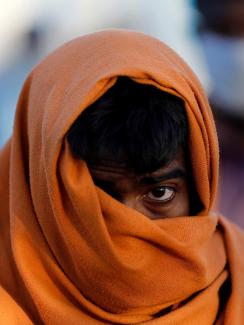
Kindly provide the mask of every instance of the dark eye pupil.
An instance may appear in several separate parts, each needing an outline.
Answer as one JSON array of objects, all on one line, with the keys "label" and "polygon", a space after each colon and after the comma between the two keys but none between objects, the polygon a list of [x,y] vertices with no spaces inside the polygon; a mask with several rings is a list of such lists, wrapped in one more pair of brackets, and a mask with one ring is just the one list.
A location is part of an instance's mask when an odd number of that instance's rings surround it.
[{"label": "dark eye pupil", "polygon": [[153,195],[153,196],[158,198],[163,196],[165,193],[165,188],[163,187],[160,187],[156,188],[151,191]]}]

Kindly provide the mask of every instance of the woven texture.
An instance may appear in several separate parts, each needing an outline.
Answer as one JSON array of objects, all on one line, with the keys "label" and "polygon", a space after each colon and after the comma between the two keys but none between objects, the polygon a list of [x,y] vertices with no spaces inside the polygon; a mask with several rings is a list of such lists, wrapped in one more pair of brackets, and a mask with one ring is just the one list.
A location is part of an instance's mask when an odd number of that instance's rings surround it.
[{"label": "woven texture", "polygon": [[[118,30],[110,30],[87,35],[69,42],[47,57],[31,72],[24,85],[19,98],[12,137],[0,154],[0,324],[142,324],[212,324],[218,319],[218,324],[242,324],[244,320],[244,234],[224,218],[213,213],[218,177],[218,149],[216,133],[211,111],[199,82],[191,70],[176,53],[158,40],[137,32]],[[84,109],[96,100],[115,83],[118,76],[127,76],[140,83],[150,84],[184,99],[189,125],[189,145],[194,181],[204,207],[199,215],[153,221],[115,200],[94,185],[85,162],[72,157],[65,136],[72,124]],[[232,288],[227,301],[222,307],[219,291],[228,284]]]}]

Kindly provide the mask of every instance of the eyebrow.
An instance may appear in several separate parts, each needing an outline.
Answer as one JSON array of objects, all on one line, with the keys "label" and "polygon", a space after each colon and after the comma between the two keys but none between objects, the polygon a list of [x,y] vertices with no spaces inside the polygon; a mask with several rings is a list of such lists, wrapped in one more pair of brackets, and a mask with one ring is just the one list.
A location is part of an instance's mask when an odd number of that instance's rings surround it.
[{"label": "eyebrow", "polygon": [[157,176],[150,176],[144,177],[140,180],[140,184],[143,185],[151,185],[164,181],[177,178],[185,178],[186,176],[186,171],[180,168],[175,168],[167,173]]}]

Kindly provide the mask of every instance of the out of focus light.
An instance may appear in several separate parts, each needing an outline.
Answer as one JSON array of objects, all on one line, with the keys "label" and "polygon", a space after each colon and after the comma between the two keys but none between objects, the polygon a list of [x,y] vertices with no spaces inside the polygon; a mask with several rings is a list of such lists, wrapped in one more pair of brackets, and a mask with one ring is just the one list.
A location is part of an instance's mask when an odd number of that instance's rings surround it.
[{"label": "out of focus light", "polygon": [[21,36],[26,30],[30,29],[34,22],[38,14],[38,10],[40,7],[40,1],[36,0],[2,0],[0,6],[1,10],[0,11],[0,71],[4,70],[8,64],[15,59],[18,54],[18,50],[21,46]]},{"label": "out of focus light", "polygon": [[206,88],[208,84],[206,72],[197,43],[193,36],[193,9],[191,5],[191,0],[156,0],[152,1],[144,0],[1,0],[0,7],[0,148],[12,132],[13,118],[20,89],[28,73],[37,62],[48,53],[63,43],[75,37],[101,29],[110,28],[123,28],[137,30],[156,37],[164,41],[181,55],[189,64],[197,74]]}]

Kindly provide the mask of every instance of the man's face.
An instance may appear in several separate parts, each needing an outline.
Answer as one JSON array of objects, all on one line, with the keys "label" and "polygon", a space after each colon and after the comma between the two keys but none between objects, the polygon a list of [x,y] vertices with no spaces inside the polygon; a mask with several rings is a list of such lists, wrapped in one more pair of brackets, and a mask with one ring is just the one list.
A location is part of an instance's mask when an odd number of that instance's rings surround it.
[{"label": "man's face", "polygon": [[102,163],[89,165],[89,169],[93,178],[95,184],[111,196],[127,206],[133,208],[151,219],[159,219],[169,217],[186,216],[190,214],[189,198],[186,169],[183,152],[181,150],[176,158],[169,164],[151,173],[142,174],[138,175],[121,164],[113,164],[110,160]]}]

